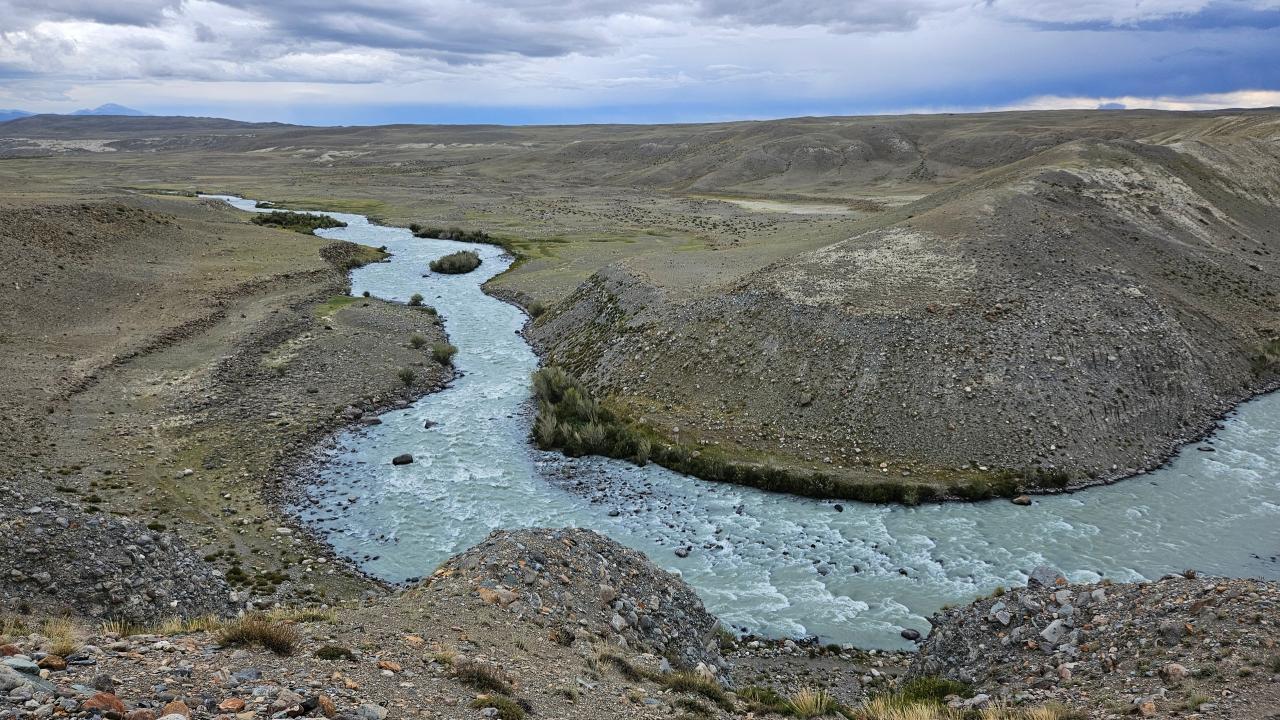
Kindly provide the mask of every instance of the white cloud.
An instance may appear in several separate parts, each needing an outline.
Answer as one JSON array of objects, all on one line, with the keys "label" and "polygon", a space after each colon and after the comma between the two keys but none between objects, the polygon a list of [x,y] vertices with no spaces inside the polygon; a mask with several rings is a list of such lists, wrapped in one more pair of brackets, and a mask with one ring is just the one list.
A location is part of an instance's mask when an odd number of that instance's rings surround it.
[{"label": "white cloud", "polygon": [[481,106],[584,107],[593,105],[716,104],[730,114],[751,114],[772,103],[824,112],[888,110],[919,106],[997,107],[1021,96],[1052,95],[1066,102],[1108,102],[1083,93],[1182,97],[1266,85],[1280,56],[1272,28],[1152,29],[1134,24],[1195,16],[1201,24],[1232,23],[1240,12],[1280,11],[1280,0],[943,0],[277,0],[0,0],[0,105],[54,111],[111,101],[154,109],[295,103],[395,105],[413,103]]}]

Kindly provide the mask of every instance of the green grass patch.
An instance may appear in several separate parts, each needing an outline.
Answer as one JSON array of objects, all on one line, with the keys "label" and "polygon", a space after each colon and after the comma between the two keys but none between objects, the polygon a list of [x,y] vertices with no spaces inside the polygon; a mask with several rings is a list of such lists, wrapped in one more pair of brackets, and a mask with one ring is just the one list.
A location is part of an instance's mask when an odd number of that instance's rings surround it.
[{"label": "green grass patch", "polygon": [[357,298],[344,295],[338,295],[332,297],[328,300],[316,306],[315,311],[316,315],[322,318],[327,317],[332,315],[341,309],[356,302]]}]

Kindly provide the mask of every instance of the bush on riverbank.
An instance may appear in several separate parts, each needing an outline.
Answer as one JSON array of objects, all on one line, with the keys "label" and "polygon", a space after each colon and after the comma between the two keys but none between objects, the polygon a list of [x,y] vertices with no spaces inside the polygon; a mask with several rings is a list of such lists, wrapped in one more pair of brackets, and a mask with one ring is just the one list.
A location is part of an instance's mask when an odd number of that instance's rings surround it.
[{"label": "bush on riverbank", "polygon": [[424,227],[416,223],[410,225],[409,228],[415,237],[443,239],[465,242],[474,242],[488,244],[497,244],[489,234],[481,230],[465,230],[458,227],[443,228],[437,227]]},{"label": "bush on riverbank", "polygon": [[472,271],[479,267],[482,261],[478,254],[472,251],[458,251],[431,261],[429,266],[432,271],[445,274],[464,274]]},{"label": "bush on riverbank", "polygon": [[297,213],[285,211],[273,211],[254,215],[252,219],[253,223],[261,226],[289,230],[306,234],[314,234],[315,229],[346,227],[347,223],[323,214]]},{"label": "bush on riverbank", "polygon": [[438,342],[432,345],[432,356],[435,361],[442,365],[448,366],[452,365],[454,355],[457,353],[457,348],[451,344],[444,342]]}]

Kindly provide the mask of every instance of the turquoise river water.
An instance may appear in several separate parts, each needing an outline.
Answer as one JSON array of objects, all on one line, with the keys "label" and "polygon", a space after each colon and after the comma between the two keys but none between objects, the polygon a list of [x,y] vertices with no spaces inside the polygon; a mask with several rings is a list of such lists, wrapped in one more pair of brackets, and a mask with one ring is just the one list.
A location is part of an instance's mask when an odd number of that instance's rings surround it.
[{"label": "turquoise river water", "polygon": [[[945,604],[962,603],[1002,585],[1022,584],[1029,570],[1043,562],[1060,568],[1074,580],[1137,580],[1191,567],[1215,575],[1280,577],[1280,395],[1248,402],[1208,441],[1216,452],[1185,451],[1160,470],[1115,484],[1066,495],[1040,497],[1028,508],[1002,501],[899,507],[827,502],[704,482],[657,467],[597,458],[570,460],[534,449],[528,440],[531,417],[529,377],[539,360],[519,333],[527,318],[519,308],[483,294],[479,285],[511,264],[499,247],[415,238],[405,229],[377,225],[358,215],[330,213],[349,225],[317,234],[389,249],[392,259],[352,271],[353,292],[400,302],[419,292],[445,319],[460,376],[446,389],[382,416],[383,425],[342,431],[328,448],[297,514],[369,573],[396,582],[427,575],[442,561],[499,528],[579,526],[594,529],[641,551],[694,586],[710,610],[735,627],[766,635],[810,636],[867,647],[909,647],[898,635],[904,627],[928,630],[927,616]],[[452,276],[429,273],[429,260],[463,248],[480,252],[484,264],[471,274]],[[393,468],[390,458],[405,451],[414,454],[415,463]],[[253,211],[253,201],[221,197],[239,209]],[[674,548],[693,546],[688,558],[676,557]]]}]

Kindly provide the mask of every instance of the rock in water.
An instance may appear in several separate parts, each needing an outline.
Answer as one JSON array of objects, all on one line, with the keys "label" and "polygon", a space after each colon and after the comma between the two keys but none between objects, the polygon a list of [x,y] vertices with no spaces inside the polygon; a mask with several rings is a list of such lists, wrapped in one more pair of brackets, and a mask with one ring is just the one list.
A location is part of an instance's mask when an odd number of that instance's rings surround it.
[{"label": "rock in water", "polygon": [[1033,569],[1028,578],[1028,586],[1033,587],[1037,586],[1050,587],[1056,586],[1060,581],[1065,582],[1066,578],[1061,572],[1047,565],[1042,565]]},{"label": "rock in water", "polygon": [[410,464],[414,462],[414,458],[411,454],[405,453],[392,458],[392,464],[397,466]]}]

